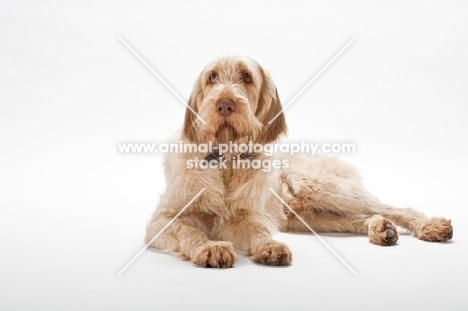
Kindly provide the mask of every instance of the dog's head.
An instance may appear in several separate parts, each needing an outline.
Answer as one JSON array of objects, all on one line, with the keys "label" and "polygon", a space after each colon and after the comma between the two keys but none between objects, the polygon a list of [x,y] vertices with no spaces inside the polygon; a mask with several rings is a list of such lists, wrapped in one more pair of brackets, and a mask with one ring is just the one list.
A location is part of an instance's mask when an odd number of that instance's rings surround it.
[{"label": "dog's head", "polygon": [[[183,128],[183,137],[191,142],[204,143],[208,141],[222,142],[234,141],[238,138],[248,136],[255,142],[264,144],[276,141],[280,135],[285,134],[287,130],[284,116],[281,112],[282,108],[275,86],[271,78],[256,61],[246,57],[224,57],[213,61],[206,66],[197,79],[188,103],[191,109],[187,108]],[[206,123],[205,125],[193,112],[194,110]],[[275,117],[274,121],[268,124]]]}]

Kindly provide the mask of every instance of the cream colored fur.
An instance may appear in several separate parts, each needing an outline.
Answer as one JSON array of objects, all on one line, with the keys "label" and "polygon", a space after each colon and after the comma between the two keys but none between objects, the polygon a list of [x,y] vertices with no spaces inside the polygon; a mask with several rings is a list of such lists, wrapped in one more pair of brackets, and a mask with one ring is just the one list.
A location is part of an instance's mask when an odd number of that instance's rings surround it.
[{"label": "cream colored fur", "polygon": [[[257,169],[187,169],[187,161],[196,157],[203,160],[208,154],[188,153],[168,154],[165,160],[166,189],[154,214],[147,226],[146,242],[150,241],[202,188],[206,189],[150,246],[157,249],[177,253],[204,267],[232,267],[236,259],[235,249],[246,251],[254,262],[269,265],[290,265],[292,261],[291,251],[286,245],[273,239],[269,230],[273,228],[283,231],[309,231],[292,212],[268,190],[271,186],[316,232],[348,232],[368,235],[371,242],[378,245],[394,245],[399,237],[395,225],[410,229],[418,239],[429,241],[445,241],[451,238],[453,230],[450,221],[443,218],[429,218],[420,212],[407,208],[399,209],[382,203],[364,189],[359,176],[352,166],[335,158],[298,155],[286,158],[289,162],[289,168],[267,172]],[[189,143],[222,143],[248,137],[256,143],[264,144],[274,142],[287,131],[283,113],[270,125],[266,124],[282,109],[273,80],[256,61],[245,57],[224,57],[216,60],[207,65],[196,81],[189,103],[190,107],[206,120],[206,126],[188,108],[180,140]],[[217,101],[227,98],[236,103],[233,115],[223,116],[215,108]],[[255,154],[251,159],[267,159],[264,154]],[[234,154],[229,152],[225,156],[230,160]]]}]

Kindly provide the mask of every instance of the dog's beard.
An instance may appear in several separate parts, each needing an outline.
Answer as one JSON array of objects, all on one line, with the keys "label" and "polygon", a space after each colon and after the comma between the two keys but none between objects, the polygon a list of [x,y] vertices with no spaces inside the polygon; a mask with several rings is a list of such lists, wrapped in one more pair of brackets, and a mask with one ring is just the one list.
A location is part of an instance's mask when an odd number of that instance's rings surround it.
[{"label": "dog's beard", "polygon": [[222,149],[219,149],[225,159],[230,162],[233,157],[247,151],[240,149],[243,145],[247,145],[252,137],[250,133],[245,133],[239,134],[233,126],[226,124],[219,128],[215,135],[214,146],[217,146],[221,148],[221,145],[224,145]]},{"label": "dog's beard", "polygon": [[218,130],[215,136],[216,138],[216,143],[221,144],[227,144],[230,142],[235,142],[239,137],[235,130],[232,126],[228,125],[222,125]]}]

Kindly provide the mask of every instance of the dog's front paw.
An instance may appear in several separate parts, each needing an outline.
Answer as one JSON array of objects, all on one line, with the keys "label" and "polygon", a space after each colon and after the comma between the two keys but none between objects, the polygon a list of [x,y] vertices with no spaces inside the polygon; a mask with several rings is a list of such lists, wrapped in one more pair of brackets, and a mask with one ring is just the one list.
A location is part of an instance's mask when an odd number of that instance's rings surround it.
[{"label": "dog's front paw", "polygon": [[453,235],[453,228],[451,224],[451,220],[443,218],[434,217],[436,218],[432,218],[424,224],[419,232],[415,232],[416,237],[422,240],[427,241],[435,242],[442,241],[446,241],[452,239]]},{"label": "dog's front paw", "polygon": [[369,230],[369,238],[372,243],[383,246],[388,246],[393,245],[397,242],[398,238],[398,234],[396,229],[394,225],[388,220],[384,218],[377,221],[370,225]]},{"label": "dog's front paw", "polygon": [[255,262],[266,265],[275,266],[284,266],[291,265],[292,261],[292,255],[290,249],[285,244],[272,240],[273,241],[264,242],[258,247],[250,258]]},{"label": "dog's front paw", "polygon": [[216,241],[210,241],[205,245],[203,245],[193,257],[192,260],[195,264],[205,267],[222,268],[232,268],[236,259],[236,255],[232,243],[228,242]]}]

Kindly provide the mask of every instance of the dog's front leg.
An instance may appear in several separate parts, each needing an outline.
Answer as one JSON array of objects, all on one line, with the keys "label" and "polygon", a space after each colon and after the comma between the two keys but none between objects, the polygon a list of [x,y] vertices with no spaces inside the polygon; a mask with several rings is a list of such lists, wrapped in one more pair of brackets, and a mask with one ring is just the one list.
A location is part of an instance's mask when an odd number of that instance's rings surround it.
[{"label": "dog's front leg", "polygon": [[[205,267],[228,268],[233,267],[236,257],[234,249],[231,242],[209,240],[206,234],[196,226],[192,219],[182,216],[174,220],[173,215],[166,212],[157,211],[153,216],[152,220],[148,223],[145,241],[147,243],[151,242],[150,247],[164,251],[172,252],[176,252],[189,259],[196,264]],[[165,230],[162,230],[171,220],[172,224]],[[153,238],[161,232],[157,239]]]},{"label": "dog's front leg", "polygon": [[247,252],[253,261],[261,264],[275,266],[283,266],[290,265],[292,261],[292,255],[288,246],[283,243],[276,241],[272,238],[271,234],[267,227],[258,220],[259,217],[247,210],[243,209],[238,209],[235,214],[228,219],[224,221],[222,225],[217,228],[216,233],[218,239],[232,241],[235,247]]}]

